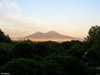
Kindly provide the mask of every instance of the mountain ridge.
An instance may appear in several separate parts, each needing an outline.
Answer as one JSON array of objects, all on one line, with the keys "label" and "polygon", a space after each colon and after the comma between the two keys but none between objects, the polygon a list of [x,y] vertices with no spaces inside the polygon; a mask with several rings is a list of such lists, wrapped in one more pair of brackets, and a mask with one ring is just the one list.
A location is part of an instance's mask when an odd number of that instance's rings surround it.
[{"label": "mountain ridge", "polygon": [[79,38],[74,37],[61,34],[55,31],[51,31],[44,33],[43,33],[39,31],[40,32],[37,32],[33,34],[29,35],[23,38],[30,39],[67,39],[65,40],[70,39],[74,40]]}]

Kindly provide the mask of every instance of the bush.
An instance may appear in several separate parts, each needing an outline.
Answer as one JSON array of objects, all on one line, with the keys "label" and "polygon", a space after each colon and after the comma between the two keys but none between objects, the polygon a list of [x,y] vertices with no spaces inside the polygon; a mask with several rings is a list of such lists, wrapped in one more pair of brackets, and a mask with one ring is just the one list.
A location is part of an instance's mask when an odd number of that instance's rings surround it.
[{"label": "bush", "polygon": [[15,59],[2,66],[0,69],[0,73],[10,73],[12,75],[45,75],[46,74],[44,70],[44,64],[40,62],[38,62],[34,60],[30,59],[25,59],[21,58],[19,59]]},{"label": "bush", "polygon": [[0,42],[11,42],[11,40],[9,36],[4,34],[4,33],[0,28]]},{"label": "bush", "polygon": [[[45,67],[46,69],[45,70],[47,74],[48,75],[65,75],[64,68],[60,63],[55,61],[56,60],[49,59],[51,60],[47,60],[49,61],[44,60]],[[67,75],[67,74],[66,73],[66,75]]]},{"label": "bush", "polygon": [[35,55],[34,50],[34,45],[32,43],[28,42],[20,42],[16,44],[14,49],[13,52],[15,56],[15,57],[22,58],[33,58],[35,56],[34,53]]},{"label": "bush", "polygon": [[84,63],[80,63],[80,62],[77,58],[72,56],[68,56],[56,54],[52,54],[48,56],[44,59],[44,61],[48,61],[52,60],[58,63],[63,66],[64,69],[64,73],[70,75],[87,75],[88,74],[87,71],[87,65],[86,67]]},{"label": "bush", "polygon": [[12,51],[12,50],[14,46],[12,44],[8,43],[0,43],[0,66],[4,64],[13,58]]}]

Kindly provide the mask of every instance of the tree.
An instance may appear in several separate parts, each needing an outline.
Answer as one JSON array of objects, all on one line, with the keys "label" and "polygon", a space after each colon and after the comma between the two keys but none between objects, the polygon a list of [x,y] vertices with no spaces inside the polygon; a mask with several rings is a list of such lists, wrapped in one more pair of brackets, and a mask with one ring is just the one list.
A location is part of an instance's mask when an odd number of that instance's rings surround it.
[{"label": "tree", "polygon": [[[48,61],[49,62],[47,63],[51,63],[49,61],[54,61],[55,61],[55,62],[60,64],[60,65],[58,66],[60,67],[61,64],[61,67],[62,65],[64,69],[63,71],[65,72],[62,74],[67,75],[87,75],[88,73],[87,66],[83,63],[80,62],[76,57],[68,55],[52,54],[50,55],[49,55],[46,57],[45,57],[44,61]],[[59,70],[58,68],[57,70]],[[51,65],[52,65],[53,64],[51,64]],[[56,66],[56,65],[55,64],[55,66]],[[53,71],[52,70],[52,72],[53,72]]]},{"label": "tree", "polygon": [[6,63],[13,58],[12,53],[13,45],[10,43],[0,43],[0,66]]},{"label": "tree", "polygon": [[[87,44],[86,44],[88,48],[88,53],[87,54],[89,55],[87,55],[89,59],[92,59],[93,62],[98,59],[99,61],[100,57],[100,26],[95,25],[97,26],[92,26],[89,31],[88,34],[87,38],[86,39]],[[94,55],[96,57],[97,58],[93,59]],[[90,58],[91,56],[92,58]]]},{"label": "tree", "polygon": [[0,68],[0,73],[6,73],[4,72],[9,73],[12,75],[46,75],[44,68],[44,64],[41,62],[30,59],[27,59],[22,58],[18,59],[14,59],[11,61],[10,61],[4,65]]},{"label": "tree", "polygon": [[47,41],[49,42],[39,42],[35,44],[35,53],[39,55],[40,56],[44,57],[50,54],[54,53],[61,52],[62,49],[59,43],[55,42]]},{"label": "tree", "polygon": [[78,40],[71,40],[73,41],[62,42],[61,45],[64,49],[68,50],[73,46],[78,44],[82,45],[82,42]]},{"label": "tree", "polygon": [[[55,61],[56,60],[51,59],[50,60],[46,60],[48,61],[44,60],[45,68],[45,70],[47,74],[48,75],[65,75],[64,68],[60,63]],[[67,73],[66,75],[68,75]]]},{"label": "tree", "polygon": [[13,52],[15,56],[15,57],[24,58],[33,58],[34,56],[34,46],[31,42],[23,41],[24,42],[20,42],[15,45]]},{"label": "tree", "polygon": [[0,28],[0,42],[11,42],[11,40],[9,36],[4,34],[4,33]]},{"label": "tree", "polygon": [[86,41],[92,44],[92,45],[96,43],[99,43],[100,46],[100,38],[99,40],[100,36],[100,26],[96,25],[97,26],[92,26],[89,31],[88,34],[87,39],[86,37]]},{"label": "tree", "polygon": [[75,56],[81,60],[84,53],[85,52],[82,47],[82,44],[76,44],[72,46],[67,52],[71,55]]},{"label": "tree", "polygon": [[[89,31],[88,34],[88,35],[85,41],[84,42],[84,47],[86,50],[85,54],[84,55],[84,59],[87,64],[90,68],[95,68],[95,69],[92,70],[91,71],[91,72],[95,72],[96,68],[96,66],[97,67],[100,66],[100,26],[96,25],[97,26],[92,26]],[[93,75],[94,75],[94,74],[93,73]]]}]

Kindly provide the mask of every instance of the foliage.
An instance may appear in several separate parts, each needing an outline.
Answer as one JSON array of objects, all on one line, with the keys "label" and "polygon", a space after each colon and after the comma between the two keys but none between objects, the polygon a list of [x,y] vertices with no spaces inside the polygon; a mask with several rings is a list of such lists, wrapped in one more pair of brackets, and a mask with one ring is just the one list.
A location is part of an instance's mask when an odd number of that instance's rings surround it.
[{"label": "foliage", "polygon": [[43,60],[45,61],[49,61],[47,62],[52,61],[54,61],[62,65],[64,69],[64,74],[67,75],[65,74],[72,75],[87,75],[88,74],[87,70],[88,71],[86,66],[84,64],[80,63],[78,59],[76,57],[70,56],[66,55],[68,56],[65,55],[53,54],[52,54],[48,56]]},{"label": "foliage", "polygon": [[61,43],[49,41],[47,42],[33,42],[29,40],[24,41],[20,41],[16,42],[15,41],[11,42],[11,40],[8,35],[7,37],[0,29],[0,72],[9,72],[13,75],[94,75],[98,72],[100,71],[100,70],[97,70],[98,67],[100,67],[100,31],[100,26],[99,26],[95,25],[97,26],[92,26],[89,31],[87,38],[86,37],[85,41],[81,41],[75,40],[63,42]]},{"label": "foliage", "polygon": [[92,26],[89,31],[88,35],[86,39],[86,44],[87,46],[86,47],[88,48],[86,57],[87,59],[87,63],[88,61],[89,66],[100,66],[99,62],[100,64],[99,58],[100,60],[100,26],[99,26],[95,25],[97,26]]},{"label": "foliage", "polygon": [[18,57],[21,58],[19,57],[23,58],[21,57],[26,58],[34,57],[34,46],[31,42],[23,41],[24,42],[20,42],[16,44],[13,50],[13,52],[15,56],[16,57]]},{"label": "foliage", "polygon": [[9,36],[4,34],[4,33],[0,28],[0,42],[11,42],[11,40]]},{"label": "foliage", "polygon": [[41,66],[45,66],[40,62],[38,62],[34,60],[30,59],[25,59],[21,58],[19,59],[15,59],[11,61],[10,61],[6,64],[1,67],[0,70],[1,73],[6,73],[4,72],[9,73],[12,75],[45,75],[46,74],[44,70],[44,67]]},{"label": "foliage", "polygon": [[[64,71],[64,67],[58,62],[54,61],[56,60],[48,59],[50,60],[44,60],[45,67],[45,71],[47,74],[48,75],[65,75]],[[66,75],[67,75],[67,74],[66,73]]]},{"label": "foliage", "polygon": [[7,62],[11,59],[12,59],[12,55],[13,45],[8,43],[0,43],[0,66]]}]

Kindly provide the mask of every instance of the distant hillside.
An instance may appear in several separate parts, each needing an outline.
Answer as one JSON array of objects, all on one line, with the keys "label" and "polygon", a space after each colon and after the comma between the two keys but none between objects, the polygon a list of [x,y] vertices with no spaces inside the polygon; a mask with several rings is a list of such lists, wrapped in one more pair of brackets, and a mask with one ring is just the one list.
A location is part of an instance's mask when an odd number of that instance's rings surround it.
[{"label": "distant hillside", "polygon": [[63,35],[55,31],[50,31],[46,33],[38,32],[37,32],[28,36],[24,37],[24,39],[28,39],[36,41],[40,40],[39,41],[51,40],[54,41],[59,41],[63,40],[61,41],[67,40],[65,41],[72,40],[80,40],[78,38],[70,36]]}]

